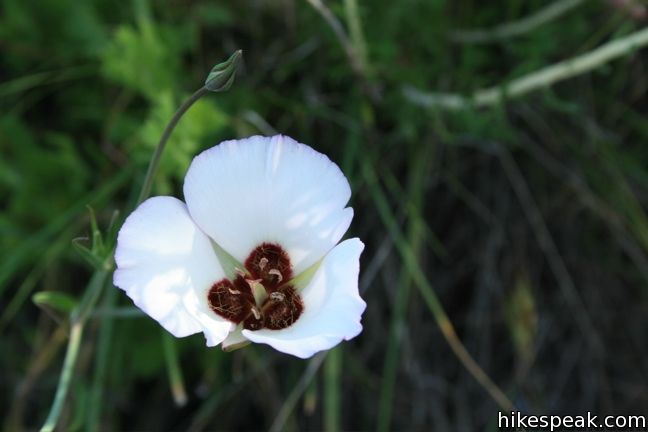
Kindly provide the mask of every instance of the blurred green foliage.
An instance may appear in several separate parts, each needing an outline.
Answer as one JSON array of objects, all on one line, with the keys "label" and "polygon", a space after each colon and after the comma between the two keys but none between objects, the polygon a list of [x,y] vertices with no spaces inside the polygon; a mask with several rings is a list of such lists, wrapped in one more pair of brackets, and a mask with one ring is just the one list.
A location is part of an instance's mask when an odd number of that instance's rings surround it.
[{"label": "blurred green foliage", "polygon": [[[645,26],[646,20],[617,7],[620,2],[589,0],[564,15],[519,36],[481,45],[452,42],[457,31],[493,27],[537,13],[547,1],[325,1],[343,29],[357,29],[351,43],[366,43],[366,76],[358,76],[331,27],[307,1],[285,0],[272,2],[0,0],[0,353],[1,384],[0,411],[3,431],[40,428],[50,408],[62,363],[68,328],[58,312],[82,298],[93,270],[74,250],[72,239],[92,236],[87,204],[95,210],[101,231],[106,232],[116,210],[121,211],[115,229],[134,205],[150,157],[173,111],[202,84],[211,67],[239,48],[244,50],[244,63],[232,90],[200,99],[184,117],[167,145],[153,192],[181,197],[182,179],[195,154],[223,139],[280,131],[314,147],[338,162],[353,184],[356,217],[350,233],[366,242],[360,285],[368,305],[362,335],[336,349],[294,406],[281,430],[496,430],[497,406],[451,352],[417,287],[417,265],[438,296],[467,350],[519,408],[538,414],[648,414],[648,255],[648,117],[646,51],[638,51],[586,74],[491,109],[448,112],[419,108],[403,97],[402,86],[462,94],[500,83],[592,49]],[[166,352],[159,326],[143,315],[108,282],[86,329],[70,393],[60,421],[62,430],[267,430],[310,364],[257,346],[232,353],[206,348],[200,335],[176,341]],[[179,362],[188,404],[175,407],[169,381],[174,355]],[[583,303],[569,302],[570,288]]]}]

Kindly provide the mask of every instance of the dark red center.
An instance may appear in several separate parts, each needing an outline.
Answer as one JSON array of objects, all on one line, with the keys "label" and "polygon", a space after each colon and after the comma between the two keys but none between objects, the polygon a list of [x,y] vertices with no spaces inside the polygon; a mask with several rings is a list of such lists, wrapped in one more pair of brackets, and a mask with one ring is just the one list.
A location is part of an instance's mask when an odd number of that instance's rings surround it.
[{"label": "dark red center", "polygon": [[[215,283],[208,292],[208,300],[210,308],[218,315],[236,324],[243,323],[243,328],[250,330],[257,330],[265,328],[273,330],[278,330],[289,327],[297,320],[303,311],[303,304],[302,299],[291,284],[292,274],[292,267],[287,253],[278,244],[264,243],[254,249],[245,261],[245,271],[241,270],[234,280],[224,279]],[[265,289],[267,296],[259,306],[256,302],[251,288],[256,284],[261,284]]]}]

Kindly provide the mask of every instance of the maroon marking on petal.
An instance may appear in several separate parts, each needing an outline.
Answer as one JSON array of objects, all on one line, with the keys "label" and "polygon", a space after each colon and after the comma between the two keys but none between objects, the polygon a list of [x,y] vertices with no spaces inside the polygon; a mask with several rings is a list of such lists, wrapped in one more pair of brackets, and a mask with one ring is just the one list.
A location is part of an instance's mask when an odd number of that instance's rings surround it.
[{"label": "maroon marking on petal", "polygon": [[292,267],[289,256],[282,247],[276,244],[268,243],[263,243],[253,250],[245,261],[245,266],[254,279],[261,279],[264,286],[268,292],[273,292],[284,283],[292,278]]},{"label": "maroon marking on petal", "polygon": [[292,286],[283,286],[271,293],[265,301],[262,310],[264,321],[264,327],[273,330],[278,330],[286,328],[293,324],[299,317],[302,313],[304,308],[303,302],[300,296]]},{"label": "maroon marking on petal", "polygon": [[208,293],[208,302],[211,310],[220,316],[236,324],[238,324],[247,318],[251,313],[251,308],[255,306],[255,301],[250,288],[243,278],[238,277],[232,282],[228,279],[224,279],[214,284]]},{"label": "maroon marking on petal", "polygon": [[[292,278],[292,267],[288,254],[279,244],[263,243],[251,252],[244,264],[248,274],[241,270],[233,281],[223,279],[212,286],[208,293],[208,300],[210,308],[218,315],[236,324],[242,324],[243,328],[249,330],[259,330],[265,328],[272,330],[278,330],[286,328],[293,324],[303,312],[304,307],[302,299],[293,287],[287,284]],[[268,294],[262,305],[257,305],[250,285],[255,283],[261,283]]]}]

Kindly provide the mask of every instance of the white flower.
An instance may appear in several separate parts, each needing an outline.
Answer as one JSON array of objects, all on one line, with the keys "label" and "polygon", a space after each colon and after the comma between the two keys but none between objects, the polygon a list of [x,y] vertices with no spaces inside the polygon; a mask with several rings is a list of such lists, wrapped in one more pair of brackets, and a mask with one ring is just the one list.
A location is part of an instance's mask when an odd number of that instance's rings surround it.
[{"label": "white flower", "polygon": [[115,256],[117,267],[114,276],[114,284],[124,290],[134,303],[178,338],[203,331],[208,347],[220,344],[225,348],[249,341],[267,344],[280,351],[305,358],[358,335],[362,329],[360,319],[366,305],[358,293],[359,257],[365,245],[357,238],[338,243],[352,221],[353,210],[346,206],[351,194],[349,183],[338,167],[325,156],[291,138],[279,135],[271,138],[258,136],[225,142],[203,152],[194,159],[185,178],[184,189],[186,204],[174,197],[153,197],[142,203],[127,219],[119,233]]}]

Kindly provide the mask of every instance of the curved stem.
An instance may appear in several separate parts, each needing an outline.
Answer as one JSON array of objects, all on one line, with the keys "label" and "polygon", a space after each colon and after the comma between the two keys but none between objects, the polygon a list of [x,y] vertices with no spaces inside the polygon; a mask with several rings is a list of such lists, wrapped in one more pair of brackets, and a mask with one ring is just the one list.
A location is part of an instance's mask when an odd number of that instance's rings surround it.
[{"label": "curved stem", "polygon": [[[102,290],[108,275],[113,268],[114,256],[114,247],[106,253],[104,264],[100,270],[95,271],[80,303],[72,312],[69,319],[71,331],[65,358],[57,388],[55,398],[41,432],[49,432],[54,430],[62,411],[71,382],[78,355],[84,327],[101,295]],[[242,53],[239,49],[226,61],[215,66],[210,73],[204,85],[194,93],[178,108],[165,128],[155,151],[149,164],[144,182],[138,198],[137,205],[147,198],[151,190],[154,176],[157,171],[161,156],[168,140],[179,121],[185,113],[197,100],[210,91],[221,92],[229,89],[233,81]],[[168,350],[166,354],[174,354]]]},{"label": "curved stem", "polygon": [[[54,430],[62,411],[78,356],[79,349],[85,324],[100,296],[105,280],[112,265],[107,265],[105,270],[96,271],[85,293],[84,297],[78,307],[73,310],[70,317],[71,331],[65,358],[54,400],[47,418],[40,432],[50,432]],[[204,85],[179,107],[165,129],[162,135],[154,154],[148,167],[144,183],[140,192],[137,204],[141,203],[150,193],[154,176],[157,170],[162,153],[168,140],[176,125],[187,110],[201,97],[209,91]],[[112,263],[114,250],[111,250],[104,262]]]},{"label": "curved stem", "polygon": [[495,42],[522,35],[531,31],[559,17],[582,4],[585,0],[557,0],[531,15],[516,21],[508,22],[493,28],[487,29],[458,30],[450,34],[452,42],[479,44]]},{"label": "curved stem", "polygon": [[153,179],[158,168],[161,156],[168,140],[180,119],[189,108],[198,100],[210,91],[204,86],[199,89],[179,107],[170,121],[167,125],[162,135],[147,169],[146,177],[137,201],[138,205],[147,198],[150,193],[152,187]]}]

